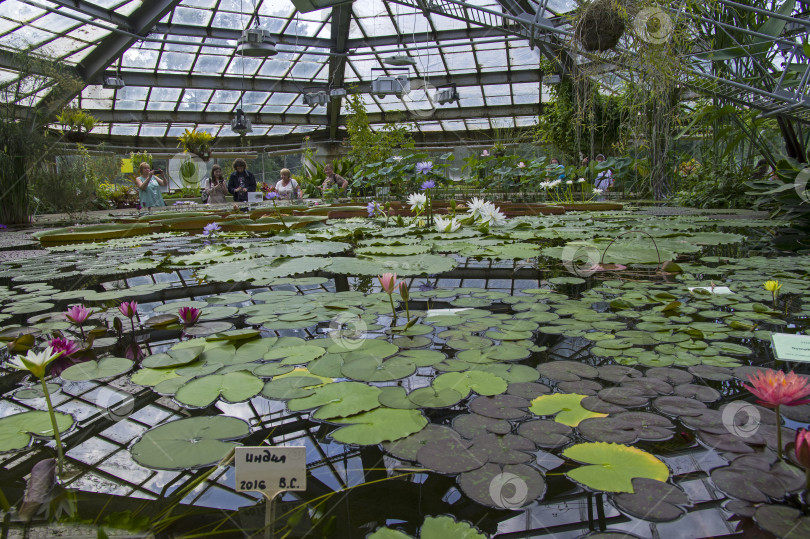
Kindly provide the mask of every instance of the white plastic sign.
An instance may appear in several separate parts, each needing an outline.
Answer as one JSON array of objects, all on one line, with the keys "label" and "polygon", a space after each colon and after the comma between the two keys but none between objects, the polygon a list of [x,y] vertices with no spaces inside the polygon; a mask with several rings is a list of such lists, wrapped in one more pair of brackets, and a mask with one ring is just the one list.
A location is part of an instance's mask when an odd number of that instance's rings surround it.
[{"label": "white plastic sign", "polygon": [[782,361],[789,361],[810,362],[810,336],[801,335],[774,333],[771,337],[775,358]]},{"label": "white plastic sign", "polygon": [[236,491],[256,491],[263,492],[270,500],[281,491],[301,491],[306,490],[306,447],[273,446],[257,446],[255,447],[235,447],[235,454],[236,470],[235,474],[236,484]]}]

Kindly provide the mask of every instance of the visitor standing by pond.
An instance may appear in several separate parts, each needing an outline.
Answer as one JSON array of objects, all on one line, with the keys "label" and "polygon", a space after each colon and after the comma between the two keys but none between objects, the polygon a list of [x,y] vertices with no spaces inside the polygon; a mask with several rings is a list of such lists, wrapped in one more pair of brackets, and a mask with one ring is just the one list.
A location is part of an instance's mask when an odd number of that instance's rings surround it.
[{"label": "visitor standing by pond", "polygon": [[[606,169],[597,173],[594,183],[595,188],[601,189],[604,194],[614,185],[613,173],[610,169]],[[605,161],[605,157],[602,153],[596,156],[597,167],[598,166]]]},{"label": "visitor standing by pond", "polygon": [[321,187],[322,191],[332,188],[335,183],[339,189],[344,190],[348,187],[348,181],[340,175],[334,173],[333,167],[331,163],[327,163],[324,167],[324,172],[326,177]]},{"label": "visitor standing by pond", "polygon": [[256,180],[253,174],[246,170],[246,163],[242,158],[237,158],[233,163],[234,172],[230,176],[227,188],[229,193],[232,193],[234,202],[247,202],[248,198],[247,192],[255,192],[257,188]]},{"label": "visitor standing by pond", "polygon": [[168,186],[168,181],[159,177],[163,172],[160,170],[152,170],[150,164],[146,162],[142,162],[139,166],[139,172],[140,176],[135,179],[135,184],[138,189],[139,199],[141,207],[149,210],[153,207],[159,207],[166,206],[159,186]]},{"label": "visitor standing by pond", "polygon": [[291,178],[291,171],[284,167],[280,172],[281,179],[276,183],[275,187],[276,191],[281,199],[286,199],[303,198],[301,187],[295,180]]},{"label": "visitor standing by pond", "polygon": [[220,165],[213,165],[211,172],[211,176],[204,181],[203,184],[204,191],[207,195],[205,202],[209,204],[217,204],[226,202],[226,195],[228,191],[227,185],[225,183],[224,176]]}]

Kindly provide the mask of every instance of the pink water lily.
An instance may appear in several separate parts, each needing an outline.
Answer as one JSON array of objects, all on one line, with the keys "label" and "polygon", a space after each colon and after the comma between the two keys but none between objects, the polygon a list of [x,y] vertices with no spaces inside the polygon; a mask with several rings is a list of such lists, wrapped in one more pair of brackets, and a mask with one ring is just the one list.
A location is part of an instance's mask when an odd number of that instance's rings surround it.
[{"label": "pink water lily", "polygon": [[386,273],[378,277],[383,290],[390,295],[394,293],[396,286],[397,275],[394,273]]},{"label": "pink water lily", "polygon": [[786,374],[782,371],[767,370],[761,370],[756,372],[754,376],[748,375],[751,386],[745,385],[744,387],[757,397],[760,404],[769,407],[773,407],[782,405],[793,406],[810,403],[810,385],[810,379],[796,375],[793,371]]},{"label": "pink water lily", "polygon": [[181,319],[185,325],[192,325],[197,322],[202,312],[198,309],[193,307],[181,307],[178,312]]},{"label": "pink water lily", "polygon": [[123,302],[118,306],[119,310],[122,314],[128,318],[132,318],[137,315],[138,305],[137,301],[133,301],[127,302]]},{"label": "pink water lily", "polygon": [[77,306],[70,307],[65,315],[66,319],[75,325],[82,326],[92,313],[92,311],[88,311],[83,305],[75,305]]},{"label": "pink water lily", "polygon": [[54,353],[61,352],[63,357],[67,357],[72,355],[80,350],[79,345],[74,341],[67,339],[56,337],[51,340],[49,344]]}]

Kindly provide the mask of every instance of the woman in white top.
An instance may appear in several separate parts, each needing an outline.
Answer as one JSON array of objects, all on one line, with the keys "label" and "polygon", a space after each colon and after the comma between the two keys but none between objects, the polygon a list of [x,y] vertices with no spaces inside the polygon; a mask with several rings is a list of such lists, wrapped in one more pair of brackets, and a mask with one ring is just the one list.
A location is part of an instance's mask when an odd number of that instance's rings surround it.
[{"label": "woman in white top", "polygon": [[302,190],[298,183],[293,179],[291,179],[291,173],[289,169],[284,168],[280,170],[281,179],[276,183],[275,187],[276,191],[281,199],[303,198]]}]

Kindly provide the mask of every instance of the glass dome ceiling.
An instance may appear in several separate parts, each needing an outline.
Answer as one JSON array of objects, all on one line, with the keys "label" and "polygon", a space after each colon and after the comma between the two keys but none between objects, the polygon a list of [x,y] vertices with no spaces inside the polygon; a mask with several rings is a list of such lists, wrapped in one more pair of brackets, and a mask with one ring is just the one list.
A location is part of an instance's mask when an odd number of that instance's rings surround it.
[{"label": "glass dome ceiling", "polygon": [[[332,99],[327,105],[307,106],[304,93],[339,88],[361,93],[373,125],[393,120],[399,110],[423,132],[477,130],[533,124],[539,112],[541,99],[540,52],[530,49],[528,41],[448,16],[421,10],[416,0],[397,2],[370,0],[301,14],[290,0],[158,0],[149,2],[112,0],[6,0],[0,3],[0,48],[10,51],[28,50],[71,66],[87,84],[79,96],[65,96],[61,104],[74,103],[102,120],[92,133],[159,138],[174,137],[193,125],[217,136],[235,136],[229,125],[237,107],[244,110],[253,123],[252,136],[316,133],[324,138],[336,138],[348,109],[342,99]],[[244,57],[235,49],[243,28],[259,27],[273,34],[279,54],[265,58]],[[408,72],[413,91],[402,97],[370,95],[370,82],[378,76]],[[438,105],[434,89],[456,84],[459,101]],[[552,18],[575,7],[570,0],[551,0],[544,14]],[[511,2],[476,0],[471,3],[495,12],[509,12]],[[414,63],[403,68],[385,64],[385,58],[405,54]],[[117,89],[104,87],[104,74],[120,76],[126,86]],[[13,80],[15,73],[7,58],[0,66],[0,80]],[[35,106],[46,94],[33,95],[28,106]],[[534,8],[531,2],[523,2],[523,8]]]},{"label": "glass dome ceiling", "polygon": [[[102,139],[115,136],[160,138],[175,137],[191,126],[221,137],[236,136],[229,126],[237,108],[245,111],[254,125],[250,137],[308,135],[321,139],[340,140],[347,110],[344,98],[334,97],[315,107],[304,103],[305,93],[341,89],[361,95],[373,126],[393,121],[412,121],[418,133],[463,137],[464,132],[533,125],[546,98],[539,63],[544,55],[554,56],[566,45],[564,33],[570,29],[564,15],[577,7],[574,0],[365,0],[302,13],[288,0],[5,0],[0,3],[0,84],[16,80],[13,52],[23,50],[60,61],[87,84],[77,96],[58,87],[32,94],[25,105],[36,106],[46,97],[53,112],[70,103],[89,111],[101,121],[92,132]],[[716,78],[715,60],[697,58],[693,64],[699,82],[685,82],[702,93],[722,93],[743,101],[759,100],[764,111],[792,105],[791,111],[808,110],[801,95],[789,97],[739,82],[743,77]],[[243,28],[260,27],[271,34],[279,54],[265,58],[243,57],[236,49]],[[806,30],[803,2],[762,2],[761,12],[779,9],[788,26],[773,47],[790,45],[788,31]],[[377,76],[407,73],[412,90],[403,97],[371,95],[371,83]],[[538,19],[555,30],[542,42],[530,43],[531,22]],[[454,85],[458,88],[458,101],[438,103],[435,89]],[[763,25],[741,30],[754,47],[761,47]],[[754,8],[728,0],[718,0],[726,10],[749,10]],[[108,75],[120,77],[126,85],[117,89],[103,83]],[[393,56],[406,56],[408,63],[396,66],[385,62]],[[713,31],[712,20],[704,18],[707,23],[702,35]],[[571,58],[574,63],[588,60],[572,51]]]}]

